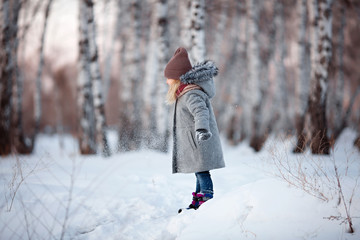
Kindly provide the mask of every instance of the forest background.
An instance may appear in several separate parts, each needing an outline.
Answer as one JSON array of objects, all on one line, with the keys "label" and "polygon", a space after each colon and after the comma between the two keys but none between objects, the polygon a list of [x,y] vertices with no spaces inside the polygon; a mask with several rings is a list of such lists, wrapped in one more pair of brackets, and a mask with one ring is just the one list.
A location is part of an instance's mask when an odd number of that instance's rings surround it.
[{"label": "forest background", "polygon": [[[167,0],[106,0],[100,1],[82,0],[76,1],[54,0],[1,0],[1,18],[0,146],[1,156],[12,152],[31,153],[38,133],[71,133],[79,139],[80,153],[89,154],[101,151],[105,155],[109,155],[105,131],[111,128],[119,132],[118,150],[125,151],[147,147],[165,151],[169,150],[171,108],[164,103],[167,88],[163,74],[164,67],[178,46],[183,46],[188,49],[193,64],[210,58],[219,66],[219,74],[215,79],[217,95],[212,99],[220,131],[231,145],[246,140],[258,152],[270,134],[298,135],[298,142],[294,152],[302,152],[308,144],[314,153],[327,153],[344,128],[350,127],[360,134],[360,51],[357,45],[360,41],[360,2],[355,0],[270,0],[266,1],[254,0],[190,0],[183,1]],[[360,148],[359,136],[354,143]]]}]

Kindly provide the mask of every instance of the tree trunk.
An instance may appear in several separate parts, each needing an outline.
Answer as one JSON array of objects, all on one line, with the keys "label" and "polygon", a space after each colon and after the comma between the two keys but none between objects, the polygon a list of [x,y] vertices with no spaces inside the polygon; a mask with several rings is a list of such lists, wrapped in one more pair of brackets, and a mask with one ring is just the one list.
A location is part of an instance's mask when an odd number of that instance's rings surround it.
[{"label": "tree trunk", "polygon": [[332,122],[331,127],[331,142],[334,144],[337,138],[338,138],[342,131],[346,126],[348,119],[350,116],[351,110],[354,103],[356,97],[358,93],[355,90],[355,94],[350,99],[350,103],[348,107],[347,111],[344,111],[344,106],[343,102],[344,98],[344,33],[346,25],[346,21],[345,8],[344,3],[339,2],[340,8],[340,26],[338,35],[337,58],[336,57],[337,63],[337,75],[336,82],[335,91],[331,104],[334,108],[330,109],[332,110],[331,118]]},{"label": "tree trunk", "polygon": [[285,130],[289,129],[288,109],[287,106],[288,98],[287,94],[288,92],[286,84],[286,75],[284,62],[285,54],[285,32],[284,15],[284,11],[283,2],[280,0],[275,0],[274,16],[275,38],[275,49],[274,56],[276,72],[275,84],[274,103],[274,113],[276,117],[277,121],[272,124],[275,132],[281,132]]},{"label": "tree trunk", "polygon": [[344,58],[343,60],[344,54],[344,31],[346,26],[345,7],[340,3],[341,7],[340,12],[341,10],[341,16],[340,23],[341,21],[338,37],[338,44],[337,59],[338,61],[337,78],[335,90],[336,90],[335,94],[334,115],[333,113],[334,121],[334,128],[337,129],[342,125],[341,123],[343,114],[342,110],[343,110],[344,87]]},{"label": "tree trunk", "polygon": [[[193,0],[181,0],[183,1],[178,1],[179,7],[179,17],[181,20],[180,25],[181,23],[180,32],[180,45],[187,49],[189,51],[191,48],[191,43],[192,45],[191,38],[191,33],[189,30],[191,27],[191,19],[190,15],[191,11],[191,1]],[[192,60],[191,58],[190,61]]]},{"label": "tree trunk", "polygon": [[110,156],[110,151],[107,140],[105,128],[106,126],[106,119],[105,115],[103,83],[101,77],[99,64],[98,59],[98,50],[96,42],[96,31],[93,6],[94,5],[92,0],[86,0],[86,10],[88,29],[89,53],[90,75],[91,73],[92,91],[94,108],[95,124],[95,132],[96,144],[100,146],[100,150],[103,156]]},{"label": "tree trunk", "polygon": [[298,52],[299,56],[298,79],[296,86],[295,84],[296,91],[296,95],[299,102],[296,106],[295,115],[295,126],[297,139],[297,143],[293,151],[295,153],[301,153],[305,150],[306,146],[305,120],[305,114],[307,110],[308,106],[309,86],[310,73],[309,64],[310,60],[309,58],[308,47],[309,43],[306,37],[306,30],[308,14],[306,4],[307,0],[300,0],[297,5],[299,17],[298,40],[299,38]]},{"label": "tree trunk", "polygon": [[42,96],[41,98],[42,92],[42,74],[44,63],[44,53],[45,39],[47,27],[49,13],[50,13],[51,4],[53,0],[48,0],[45,11],[45,17],[44,19],[42,32],[40,45],[39,52],[39,57],[40,55],[38,69],[37,73],[37,77],[35,82],[36,84],[34,96],[34,120],[35,128],[34,136],[36,136],[37,135],[39,131],[42,112]]},{"label": "tree trunk", "polygon": [[[221,60],[223,60],[222,52],[224,44],[224,34],[226,34],[226,30],[227,23],[231,21],[231,20],[236,21],[237,24],[236,26],[240,26],[240,23],[235,20],[238,20],[239,13],[232,18],[231,19],[229,15],[230,13],[232,8],[231,3],[227,2],[229,1],[225,1],[220,5],[221,11],[219,11],[219,19],[216,23],[216,33],[214,37],[213,43],[209,46],[208,55],[213,61],[219,64]],[[237,11],[239,7],[243,4],[242,1],[239,1],[234,3],[236,6]]]},{"label": "tree trunk", "polygon": [[313,26],[318,33],[318,40],[312,43],[312,47],[318,52],[312,67],[312,79],[309,101],[309,111],[311,123],[311,149],[313,154],[329,154],[330,146],[327,134],[326,107],[326,97],[327,93],[329,65],[332,53],[332,34],[331,30],[332,16],[331,8],[332,0],[314,0],[314,7],[318,8],[318,22],[315,21]]},{"label": "tree trunk", "polygon": [[353,145],[358,148],[359,152],[360,150],[360,135],[358,135],[356,139],[354,141]]},{"label": "tree trunk", "polygon": [[129,22],[129,30],[125,36],[126,40],[125,45],[124,67],[123,71],[124,75],[121,81],[122,85],[121,94],[121,98],[123,106],[120,116],[119,143],[120,150],[126,151],[139,149],[141,145],[142,135],[141,106],[141,85],[140,87],[141,76],[140,72],[141,68],[140,63],[141,63],[140,46],[141,31],[140,27],[141,19],[140,3],[139,0],[132,0],[130,4],[128,4],[128,11],[131,15],[131,18]]},{"label": "tree trunk", "polygon": [[[231,81],[227,88],[227,93],[230,97],[229,102],[225,108],[224,118],[223,122],[226,127],[226,137],[231,144],[235,145],[241,141],[241,130],[245,128],[242,124],[242,119],[245,115],[244,112],[244,108],[247,102],[244,98],[244,91],[243,91],[246,81],[247,72],[246,49],[247,40],[246,31],[246,6],[245,1],[239,1],[235,3],[236,5],[235,26],[237,30],[236,41],[234,48],[234,53],[232,58],[229,62],[235,65],[231,69],[230,77]],[[221,17],[226,19],[228,6],[226,4],[222,12],[223,16]],[[222,39],[224,30],[223,28],[216,38]],[[226,23],[222,23],[219,27],[223,27]],[[217,47],[221,47],[221,43],[218,43]]]},{"label": "tree trunk", "polygon": [[13,132],[12,125],[12,93],[13,81],[16,77],[15,73],[16,63],[17,46],[18,20],[21,7],[21,1],[15,0],[10,4],[10,0],[3,0],[2,2],[0,19],[1,25],[1,45],[0,52],[1,62],[0,77],[1,81],[0,106],[0,154],[1,156],[10,154],[13,146],[12,137]]},{"label": "tree trunk", "polygon": [[259,9],[260,3],[256,0],[248,0],[247,2],[249,31],[248,52],[248,64],[249,68],[248,87],[249,87],[248,96],[247,96],[251,105],[251,118],[252,124],[251,128],[252,132],[251,133],[250,146],[256,151],[260,151],[265,140],[265,136],[260,132],[261,124],[261,110],[263,99],[262,93],[260,85],[260,73],[261,65],[259,51],[259,44],[258,40],[259,32]]},{"label": "tree trunk", "polygon": [[79,45],[79,58],[78,91],[78,100],[79,117],[79,146],[81,154],[95,154],[96,152],[95,135],[93,127],[94,125],[94,117],[92,87],[90,66],[88,62],[90,58],[89,47],[89,40],[87,12],[86,1],[88,0],[79,0],[79,38],[80,36]]},{"label": "tree trunk", "polygon": [[206,53],[205,44],[205,0],[191,0],[190,15],[191,19],[191,23],[189,31],[190,31],[191,42],[190,57],[192,59],[192,63],[195,64],[203,61],[205,57]]},{"label": "tree trunk", "polygon": [[159,51],[158,40],[160,36],[159,36],[158,32],[160,31],[158,23],[159,10],[158,7],[158,1],[153,0],[152,5],[151,24],[150,29],[149,46],[147,50],[147,58],[146,67],[145,82],[143,90],[143,117],[144,139],[144,144],[151,149],[155,148],[155,142],[158,138],[157,137],[157,120],[156,116],[157,108],[157,92],[158,82],[164,83],[165,80],[161,81],[160,79],[164,78],[162,73],[159,77],[158,73],[159,65],[159,61],[157,52]]},{"label": "tree trunk", "polygon": [[157,87],[157,93],[156,98],[157,102],[156,107],[157,131],[159,137],[156,143],[155,148],[163,152],[168,152],[168,147],[170,134],[169,125],[169,107],[164,101],[166,94],[167,90],[167,86],[163,77],[164,73],[164,69],[166,65],[170,58],[169,53],[169,44],[168,13],[168,0],[157,0],[157,56],[158,64],[156,81]]},{"label": "tree trunk", "polygon": [[355,103],[355,101],[358,95],[360,95],[360,86],[358,86],[354,94],[350,97],[350,101],[348,106],[344,114],[342,114],[342,118],[338,121],[340,121],[336,127],[333,132],[332,138],[331,141],[333,145],[345,128],[346,128],[348,121],[350,118],[352,111],[352,109]]},{"label": "tree trunk", "polygon": [[[13,105],[14,109],[13,122],[13,127],[14,131],[13,136],[13,142],[17,153],[22,154],[28,154],[32,153],[34,144],[34,135],[30,138],[26,137],[24,133],[23,124],[23,108],[22,110],[23,95],[24,75],[20,69],[18,64],[18,60],[14,60],[15,68],[15,77],[13,97]],[[25,43],[26,34],[29,24],[25,24],[22,34],[18,37],[17,45],[22,42]],[[27,19],[27,16],[29,12],[29,1],[24,1],[21,6],[24,14],[23,19]],[[26,44],[22,44],[22,48],[16,56],[21,54],[24,55],[25,51]],[[15,52],[18,52],[17,46]],[[35,10],[38,11],[39,7]]]},{"label": "tree trunk", "polygon": [[[109,91],[111,84],[112,62],[113,57],[114,53],[116,39],[117,39],[119,35],[117,29],[120,28],[120,22],[116,22],[115,25],[115,30],[112,36],[109,47],[106,47],[106,40],[103,41],[103,50],[105,53],[103,68],[104,68],[103,73],[103,95],[104,103],[106,103],[109,92]],[[109,21],[109,14],[108,7],[110,0],[105,0],[103,4],[104,4],[103,9],[104,9],[103,14],[103,21],[105,25],[110,25]],[[105,26],[103,29],[102,35],[107,39],[110,31]]]}]

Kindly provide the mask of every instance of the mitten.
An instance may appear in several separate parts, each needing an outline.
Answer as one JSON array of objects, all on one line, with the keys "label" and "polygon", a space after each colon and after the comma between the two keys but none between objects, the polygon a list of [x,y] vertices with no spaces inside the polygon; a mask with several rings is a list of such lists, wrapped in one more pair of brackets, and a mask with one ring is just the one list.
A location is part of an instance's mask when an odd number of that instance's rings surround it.
[{"label": "mitten", "polygon": [[196,131],[196,137],[198,142],[205,141],[209,139],[210,137],[211,139],[212,133],[208,131],[205,129],[199,129],[197,130]]}]

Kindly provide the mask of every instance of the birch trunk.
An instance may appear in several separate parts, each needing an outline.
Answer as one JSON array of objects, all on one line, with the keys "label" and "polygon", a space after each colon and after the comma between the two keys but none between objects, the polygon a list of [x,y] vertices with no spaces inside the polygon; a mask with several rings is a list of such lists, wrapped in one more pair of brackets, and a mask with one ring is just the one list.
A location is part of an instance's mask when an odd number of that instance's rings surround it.
[{"label": "birch trunk", "polygon": [[23,86],[24,78],[18,64],[18,54],[19,38],[17,38],[15,42],[14,51],[14,68],[15,72],[14,75],[14,79],[13,106],[14,113],[13,118],[13,143],[17,153],[22,154],[29,154],[33,151],[34,141],[34,136],[30,139],[25,137],[23,127],[22,121],[23,117],[22,113],[23,91]]},{"label": "birch trunk", "polygon": [[313,46],[312,47],[318,52],[312,67],[312,80],[309,101],[309,109],[311,124],[311,149],[313,154],[329,154],[330,146],[327,134],[326,107],[326,101],[328,82],[329,68],[332,52],[332,34],[331,30],[332,22],[332,11],[331,13],[332,0],[314,0],[314,6],[318,7],[318,24],[313,26],[318,33],[318,38],[316,42],[312,42]]},{"label": "birch trunk", "polygon": [[[340,6],[340,26],[338,35],[337,58],[337,76],[336,80],[335,93],[333,98],[333,104],[334,108],[332,108],[332,133],[331,135],[332,141],[335,141],[341,133],[346,124],[347,119],[346,115],[343,110],[344,108],[343,104],[344,96],[344,33],[346,25],[345,11],[345,7],[343,3],[338,3]],[[349,106],[350,110],[352,108]]]},{"label": "birch trunk", "polygon": [[[236,18],[235,16],[236,26],[235,24],[237,36],[235,48],[236,56],[237,56],[234,60],[235,68],[232,75],[230,75],[232,80],[228,87],[229,91],[231,97],[229,106],[226,107],[225,115],[229,115],[225,120],[226,132],[227,138],[231,144],[235,145],[241,141],[242,136],[241,130],[245,128],[242,124],[244,120],[245,115],[244,110],[246,103],[244,97],[245,91],[244,93],[243,89],[246,84],[247,71],[246,50],[247,39],[246,28],[246,6],[245,1],[238,1],[236,4]],[[220,32],[217,37],[221,38],[223,36]],[[221,14],[226,15],[225,8]],[[226,24],[222,24],[218,26],[222,26]],[[222,18],[226,18],[223,15]]]},{"label": "birch trunk", "polygon": [[275,5],[274,14],[275,38],[275,55],[276,77],[275,82],[274,107],[274,112],[276,116],[277,120],[274,124],[273,122],[275,132],[280,132],[288,128],[287,126],[288,120],[287,101],[288,103],[286,80],[286,76],[284,63],[285,53],[285,35],[284,12],[283,4],[280,0],[276,0]]},{"label": "birch trunk", "polygon": [[189,30],[191,27],[191,19],[190,15],[191,11],[191,1],[193,0],[181,0],[183,1],[178,1],[179,7],[179,18],[181,19],[180,36],[180,45],[182,46],[189,51],[191,48],[191,33]]},{"label": "birch trunk", "polygon": [[140,23],[141,19],[140,2],[139,0],[132,0],[128,7],[128,12],[132,15],[129,24],[130,28],[127,32],[125,45],[124,60],[124,70],[123,68],[124,75],[122,81],[121,99],[123,104],[123,108],[121,112],[120,119],[121,125],[119,131],[120,150],[128,151],[131,150],[136,150],[140,148],[142,137],[141,104],[141,88],[140,84],[141,78],[140,72],[141,68],[140,63],[140,42],[141,34]]},{"label": "birch trunk", "polygon": [[348,106],[342,115],[342,118],[338,121],[340,121],[334,130],[332,137],[332,143],[334,144],[335,142],[342,132],[346,127],[351,115],[353,107],[355,103],[356,99],[360,93],[360,86],[358,86],[355,91],[353,95],[350,97],[350,101]]},{"label": "birch trunk", "polygon": [[[272,18],[267,19],[271,23],[268,32],[263,33],[259,32],[259,39],[265,38],[260,35],[269,35],[269,41],[265,50],[262,50],[261,58],[260,63],[261,63],[260,74],[260,85],[261,101],[259,110],[260,114],[259,118],[260,120],[259,129],[255,130],[260,133],[260,143],[262,143],[266,140],[266,136],[274,129],[279,121],[280,114],[278,110],[282,103],[278,107],[276,100],[281,101],[280,97],[282,94],[279,89],[279,81],[282,82],[277,77],[279,65],[284,64],[276,58],[281,55],[281,44],[279,44],[283,41],[279,39],[279,36],[284,29],[277,29],[279,25],[284,24],[279,21],[279,13],[282,6],[281,5],[279,9],[280,0],[275,0],[273,3],[273,11]],[[275,69],[275,73],[276,78],[274,79],[275,91],[271,96],[269,89],[270,89],[270,77],[269,79],[270,65]],[[269,102],[272,101],[272,105],[268,107],[267,102]],[[260,40],[258,41],[262,44]],[[262,48],[259,46],[260,50]]]},{"label": "birch trunk", "polygon": [[190,15],[191,19],[191,23],[189,31],[191,40],[190,53],[190,57],[193,64],[195,64],[204,61],[206,53],[205,44],[205,0],[191,0]]},{"label": "birch trunk", "polygon": [[157,123],[157,129],[159,137],[155,148],[163,152],[167,152],[169,143],[170,132],[169,127],[170,127],[169,118],[169,107],[164,101],[167,91],[167,86],[165,80],[163,76],[165,67],[170,58],[169,53],[169,43],[168,10],[168,0],[157,0],[157,21],[158,25],[157,34],[157,44],[158,48],[157,55],[158,64],[156,81],[157,85],[157,93],[156,97],[157,101],[156,115]]},{"label": "birch trunk", "polygon": [[10,154],[13,146],[12,138],[13,133],[12,124],[12,95],[13,79],[16,79],[15,69],[17,65],[17,46],[18,20],[21,7],[21,0],[15,0],[11,2],[7,0],[2,0],[0,20],[1,22],[1,45],[0,52],[1,62],[0,77],[1,81],[0,104],[0,153],[1,156]]},{"label": "birch trunk", "polygon": [[[106,103],[108,97],[109,91],[111,85],[112,65],[114,52],[115,52],[116,41],[117,41],[120,35],[121,29],[121,16],[122,12],[121,1],[117,1],[117,14],[115,26],[111,42],[110,41],[110,46],[106,53],[104,68],[104,73],[103,77],[104,81],[104,102]],[[104,4],[104,18],[104,22],[106,22],[108,12],[105,10],[109,3],[110,5],[109,0],[106,0]],[[105,29],[104,31],[104,36],[105,34]],[[104,45],[104,49],[106,49],[105,47]]]},{"label": "birch trunk", "polygon": [[[219,19],[216,26],[216,32],[213,43],[208,47],[210,48],[208,52],[211,57],[211,58],[215,63],[219,63],[222,59],[222,52],[224,40],[224,36],[227,24],[230,20],[231,20],[229,16],[231,8],[230,3],[226,1],[221,4],[221,9]],[[236,4],[236,8],[238,11],[239,5],[243,4],[241,0],[233,4]],[[238,16],[233,17],[234,20],[235,18],[235,22]],[[239,21],[236,26],[240,25]]]},{"label": "birch trunk", "polygon": [[306,36],[307,22],[308,15],[307,8],[306,0],[299,1],[297,6],[299,18],[298,33],[299,44],[298,47],[299,60],[298,75],[298,80],[296,86],[296,95],[299,101],[296,107],[295,114],[295,123],[297,139],[297,143],[295,148],[294,148],[293,152],[300,153],[304,151],[306,146],[305,120],[305,114],[307,110],[308,106],[310,75],[310,68],[308,63],[310,62],[308,48],[309,43]]},{"label": "birch trunk", "polygon": [[44,53],[45,39],[47,27],[48,18],[50,11],[52,0],[48,0],[45,11],[45,17],[44,19],[42,32],[39,51],[39,62],[36,81],[35,82],[36,88],[35,86],[34,101],[34,115],[35,131],[34,135],[36,136],[39,131],[42,112],[42,96],[41,98],[42,92],[42,74],[44,63]]},{"label": "birch trunk", "polygon": [[93,127],[94,123],[92,87],[90,68],[90,66],[88,62],[90,53],[89,52],[89,39],[86,0],[79,0],[79,54],[78,87],[78,95],[79,123],[80,121],[79,128],[79,146],[81,154],[95,154],[96,152],[95,135]]},{"label": "birch trunk", "polygon": [[12,112],[12,104],[11,100],[12,94],[12,64],[11,43],[11,39],[12,31],[10,16],[11,16],[10,11],[9,0],[3,0],[1,4],[1,26],[1,46],[0,50],[1,56],[1,71],[0,75],[1,79],[1,90],[0,97],[1,95],[0,110],[0,155],[5,156],[11,153],[11,135],[10,131]]},{"label": "birch trunk", "polygon": [[143,104],[144,108],[143,115],[143,119],[144,135],[145,139],[144,143],[147,147],[151,148],[155,148],[155,142],[157,131],[157,121],[156,117],[157,103],[157,82],[160,81],[161,83],[161,78],[163,78],[163,74],[158,79],[158,69],[160,64],[158,60],[157,53],[159,51],[157,42],[158,36],[158,15],[159,15],[157,7],[158,7],[158,0],[153,0],[152,3],[151,24],[150,29],[149,46],[147,50],[147,57],[146,68],[145,81],[143,91]]},{"label": "birch trunk", "polygon": [[164,75],[164,69],[169,59],[169,44],[168,21],[168,0],[154,0],[152,4],[152,19],[150,33],[150,46],[148,51],[147,68],[147,73],[145,77],[144,98],[144,116],[143,120],[144,128],[146,131],[145,144],[149,147],[166,153],[168,149],[169,131],[169,124],[168,107],[164,101],[167,90]]},{"label": "birch trunk", "polygon": [[248,52],[248,63],[249,71],[248,84],[249,90],[247,96],[251,105],[251,133],[250,145],[255,151],[259,151],[263,145],[264,137],[260,131],[261,125],[261,106],[263,98],[262,93],[260,86],[260,75],[261,65],[259,53],[259,44],[258,40],[259,32],[259,28],[258,24],[259,20],[259,0],[248,0],[247,2],[249,31]]},{"label": "birch trunk", "polygon": [[251,122],[252,124],[251,118],[252,114],[251,113],[252,105],[250,101],[249,94],[250,85],[249,84],[249,78],[250,74],[249,65],[249,58],[248,51],[250,36],[250,22],[249,15],[248,0],[245,0],[243,11],[245,15],[244,36],[243,54],[245,61],[243,66],[245,67],[244,76],[241,89],[242,112],[241,115],[240,120],[242,128],[241,129],[241,139],[250,139],[252,131],[251,126]]},{"label": "birch trunk", "polygon": [[106,126],[105,110],[104,103],[104,94],[99,64],[98,59],[98,50],[96,42],[96,28],[95,23],[93,6],[94,4],[92,0],[86,0],[85,3],[88,28],[89,53],[90,75],[91,73],[92,90],[94,109],[95,122],[95,126],[96,144],[100,146],[100,150],[103,156],[110,156],[110,151],[107,140],[105,128]]}]

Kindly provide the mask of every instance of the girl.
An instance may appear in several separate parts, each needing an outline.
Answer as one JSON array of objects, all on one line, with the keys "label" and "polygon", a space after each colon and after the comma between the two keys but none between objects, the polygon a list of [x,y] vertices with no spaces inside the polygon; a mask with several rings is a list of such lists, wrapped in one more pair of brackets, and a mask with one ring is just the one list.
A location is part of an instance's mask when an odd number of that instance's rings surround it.
[{"label": "girl", "polygon": [[167,95],[167,103],[170,104],[174,103],[173,134],[173,173],[195,173],[196,179],[196,189],[192,194],[193,200],[188,209],[197,209],[206,201],[212,198],[214,193],[210,170],[225,167],[218,129],[212,106],[210,100],[215,94],[215,87],[213,77],[217,75],[218,70],[212,61],[205,61],[192,67],[186,50],[180,47],[176,51],[174,55],[167,64],[164,72],[169,88]]}]

